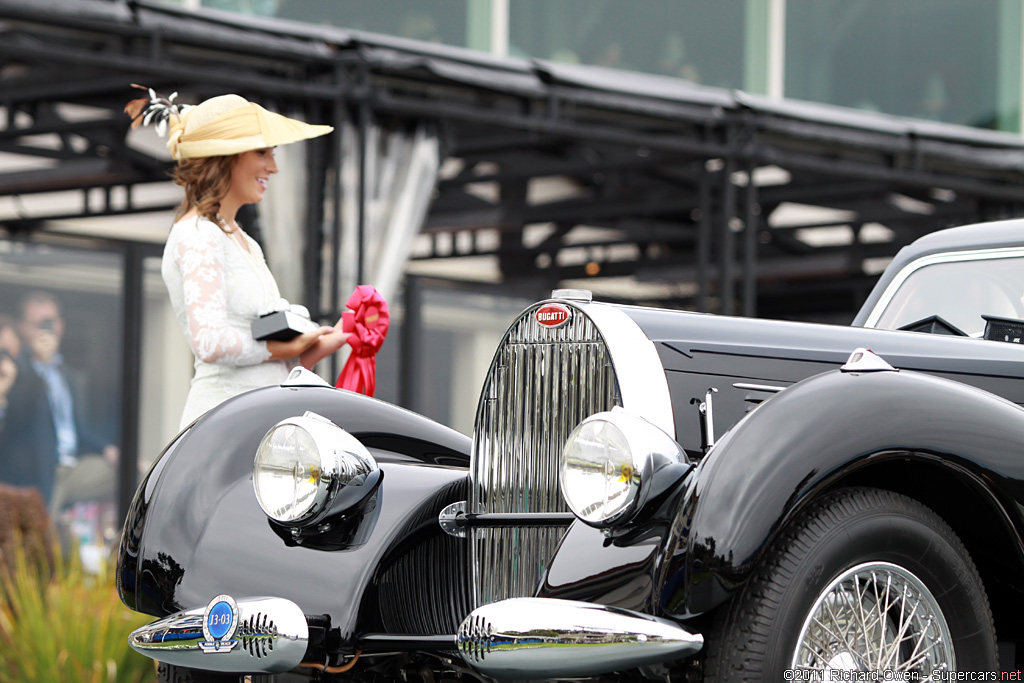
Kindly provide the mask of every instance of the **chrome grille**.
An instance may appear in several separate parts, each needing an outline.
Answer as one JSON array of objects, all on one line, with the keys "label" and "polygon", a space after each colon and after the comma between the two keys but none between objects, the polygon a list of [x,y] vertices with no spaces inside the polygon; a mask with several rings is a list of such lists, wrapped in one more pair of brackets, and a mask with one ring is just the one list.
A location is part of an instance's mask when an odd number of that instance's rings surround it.
[{"label": "chrome grille", "polygon": [[[597,328],[578,308],[568,323],[552,330],[534,321],[538,305],[527,310],[513,323],[497,351],[484,384],[475,422],[468,510],[479,513],[563,512],[568,510],[558,488],[558,461],[561,448],[571,431],[587,416],[621,404],[616,378],[607,349]],[[507,598],[533,595],[565,528],[524,527],[474,530],[472,544],[474,599],[476,606]]]}]

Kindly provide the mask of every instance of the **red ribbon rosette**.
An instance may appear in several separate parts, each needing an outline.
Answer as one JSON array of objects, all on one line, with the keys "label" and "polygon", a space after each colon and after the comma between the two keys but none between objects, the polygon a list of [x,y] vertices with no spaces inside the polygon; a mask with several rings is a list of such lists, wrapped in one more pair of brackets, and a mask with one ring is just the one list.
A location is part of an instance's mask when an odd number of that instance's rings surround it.
[{"label": "red ribbon rosette", "polygon": [[390,318],[387,303],[381,294],[371,285],[359,285],[345,304],[350,310],[342,314],[343,331],[349,334],[347,342],[351,348],[351,353],[337,380],[336,387],[362,393],[368,396],[373,396],[375,389],[376,355],[383,343],[389,327]]}]

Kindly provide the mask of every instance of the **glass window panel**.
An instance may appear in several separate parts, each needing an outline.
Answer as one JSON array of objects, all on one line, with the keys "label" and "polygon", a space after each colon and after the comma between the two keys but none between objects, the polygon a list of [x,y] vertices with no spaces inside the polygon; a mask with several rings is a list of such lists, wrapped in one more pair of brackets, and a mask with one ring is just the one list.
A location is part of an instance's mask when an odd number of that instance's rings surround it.
[{"label": "glass window panel", "polygon": [[982,315],[1015,319],[1024,319],[1024,258],[1002,258],[979,261],[956,261],[925,266],[913,272],[903,283],[886,307],[875,327],[886,329],[896,329],[937,315],[971,337],[979,337],[984,333],[986,322]]},{"label": "glass window panel", "polygon": [[278,0],[203,0],[202,5],[209,8],[239,13],[241,14],[263,16],[272,16],[276,13],[279,2]]},{"label": "glass window panel", "polygon": [[741,89],[744,85],[746,14],[747,3],[715,0],[641,0],[635,3],[616,0],[516,0],[510,3],[510,54],[574,63],[594,64],[651,73],[665,74],[715,86]]},{"label": "glass window panel", "polygon": [[118,492],[117,461],[120,456],[122,369],[123,256],[115,253],[0,239],[0,314],[14,320],[14,336],[9,326],[0,325],[0,345],[17,360],[17,379],[7,395],[3,421],[0,425],[0,482],[40,489],[60,529],[79,543],[87,569],[96,563],[116,537]]},{"label": "glass window panel", "polygon": [[1019,99],[1020,24],[1019,9],[1011,0],[900,0],[788,0],[786,10],[785,96],[914,117],[987,128],[1017,129],[1016,103]]},{"label": "glass window panel", "polygon": [[[314,24],[323,24],[457,46],[468,46],[467,0],[376,0],[369,2],[362,0],[274,0],[276,16]],[[237,5],[242,0],[204,0],[204,6],[225,5]]]}]

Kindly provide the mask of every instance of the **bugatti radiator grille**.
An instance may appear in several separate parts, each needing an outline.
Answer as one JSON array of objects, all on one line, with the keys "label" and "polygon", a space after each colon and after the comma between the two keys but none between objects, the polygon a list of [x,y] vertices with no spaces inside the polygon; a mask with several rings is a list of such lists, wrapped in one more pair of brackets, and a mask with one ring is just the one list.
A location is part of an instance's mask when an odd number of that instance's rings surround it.
[{"label": "bugatti radiator grille", "polygon": [[[574,310],[569,322],[553,330],[536,322],[534,306],[514,322],[498,349],[483,388],[475,423],[468,503],[470,512],[483,513],[562,512],[568,511],[558,487],[558,462],[560,451],[571,430],[588,416],[621,404],[616,379],[606,347],[596,326],[579,310]],[[475,606],[507,598],[532,596],[565,529],[561,528],[525,527],[496,529],[474,529],[471,545]]]}]

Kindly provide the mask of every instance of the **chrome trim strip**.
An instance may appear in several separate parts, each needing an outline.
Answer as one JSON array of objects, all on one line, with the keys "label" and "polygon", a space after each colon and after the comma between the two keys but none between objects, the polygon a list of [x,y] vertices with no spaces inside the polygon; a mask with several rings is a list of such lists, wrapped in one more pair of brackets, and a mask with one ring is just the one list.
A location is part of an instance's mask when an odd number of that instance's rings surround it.
[{"label": "chrome trim strip", "polygon": [[457,646],[464,660],[476,670],[488,676],[507,679],[570,678],[584,677],[679,659],[695,654],[703,646],[703,636],[690,632],[673,622],[628,610],[583,602],[543,598],[514,598],[478,607],[463,622],[456,637]]},{"label": "chrome trim strip", "polygon": [[900,270],[886,288],[864,323],[864,328],[874,328],[880,318],[891,302],[896,292],[903,284],[910,275],[924,267],[943,263],[1024,257],[1024,248],[1018,247],[1005,248],[957,251],[929,255],[913,261]]},{"label": "chrome trim strip", "polygon": [[676,432],[672,403],[664,368],[654,344],[636,323],[620,308],[606,304],[595,303],[583,305],[574,304],[587,315],[598,329],[612,358],[618,383],[623,407],[641,416],[676,439]]},{"label": "chrome trim strip", "polygon": [[183,611],[148,624],[132,632],[129,637],[129,646],[147,657],[173,665],[212,671],[243,673],[263,672],[272,673],[288,671],[297,667],[305,655],[309,632],[303,611],[294,603],[283,598],[259,597],[236,600],[239,625],[231,638],[238,643],[204,652],[203,644],[209,646],[204,630],[206,606]]},{"label": "chrome trim strip", "polygon": [[706,392],[704,401],[699,404],[699,412],[704,416],[705,440],[704,448],[705,452],[711,449],[716,443],[713,414],[713,395],[718,392],[718,388],[710,387]]},{"label": "chrome trim strip", "polygon": [[758,391],[770,393],[777,393],[783,391],[785,387],[769,385],[764,385],[748,383],[733,383],[733,387],[737,389],[745,390]]}]

